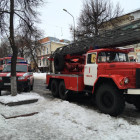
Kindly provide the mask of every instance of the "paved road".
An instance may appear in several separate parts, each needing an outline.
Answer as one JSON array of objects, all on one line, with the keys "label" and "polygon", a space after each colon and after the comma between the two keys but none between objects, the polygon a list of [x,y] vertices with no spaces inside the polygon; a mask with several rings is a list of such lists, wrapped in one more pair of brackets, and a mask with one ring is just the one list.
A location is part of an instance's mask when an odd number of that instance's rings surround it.
[{"label": "paved road", "polygon": [[47,93],[46,94],[50,93],[49,94],[51,93],[46,89],[46,86],[45,81],[46,83],[45,79],[36,79],[35,77],[34,82],[34,86],[33,91],[38,92],[43,94]]},{"label": "paved road", "polygon": [[[127,121],[128,121],[128,123],[136,125],[140,125],[140,111],[136,110],[134,106],[126,103],[126,106],[124,112],[119,116],[117,117],[120,118],[121,118]],[[53,99],[54,98],[49,90],[46,89],[45,80],[41,79],[35,79],[34,88],[34,90],[32,91],[39,93],[39,94],[45,96],[43,97],[48,98]],[[78,95],[80,96],[75,96],[68,101],[71,102],[81,106],[85,108],[89,108],[97,111],[98,113],[99,111],[96,106],[97,105],[92,105],[89,99],[89,97],[83,96],[82,96]]]},{"label": "paved road", "polygon": [[46,86],[45,81],[46,83],[45,79],[37,79],[35,76],[34,78],[34,85],[33,92],[34,92],[38,93],[46,98],[50,98],[50,99],[54,98],[51,93],[47,88],[46,90]]}]

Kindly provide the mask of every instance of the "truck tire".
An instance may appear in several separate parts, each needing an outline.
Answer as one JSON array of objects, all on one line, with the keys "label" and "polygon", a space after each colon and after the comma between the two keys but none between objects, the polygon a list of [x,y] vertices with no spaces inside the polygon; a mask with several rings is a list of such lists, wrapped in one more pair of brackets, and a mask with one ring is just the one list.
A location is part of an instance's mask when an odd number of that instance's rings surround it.
[{"label": "truck tire", "polygon": [[31,90],[31,85],[29,83],[28,86],[23,90],[26,92],[30,92]]},{"label": "truck tire", "polygon": [[68,98],[68,93],[66,93],[66,90],[64,81],[61,81],[59,85],[59,95],[62,100],[67,100]]},{"label": "truck tire", "polygon": [[31,86],[31,91],[33,91],[33,83]]},{"label": "truck tire", "polygon": [[31,92],[33,89],[34,85],[34,81],[33,79],[31,87]]},{"label": "truck tire", "polygon": [[136,109],[140,110],[140,98],[138,97],[134,103],[134,105],[136,108]]},{"label": "truck tire", "polygon": [[52,94],[54,97],[58,97],[59,95],[58,82],[55,80],[54,79],[51,83],[51,90]]},{"label": "truck tire", "polygon": [[25,91],[26,93],[26,91],[23,86],[24,85],[20,85],[20,87],[18,89],[19,93],[21,93]]},{"label": "truck tire", "polygon": [[62,71],[64,69],[64,65],[65,63],[63,55],[59,54],[56,54],[54,58],[54,66],[56,71]]},{"label": "truck tire", "polygon": [[123,96],[124,95],[120,93],[120,92],[115,86],[107,84],[104,84],[100,86],[97,91],[96,96],[96,103],[101,112],[105,113],[106,114],[110,114],[111,116],[115,116],[119,115],[123,112],[125,105],[125,101]]}]

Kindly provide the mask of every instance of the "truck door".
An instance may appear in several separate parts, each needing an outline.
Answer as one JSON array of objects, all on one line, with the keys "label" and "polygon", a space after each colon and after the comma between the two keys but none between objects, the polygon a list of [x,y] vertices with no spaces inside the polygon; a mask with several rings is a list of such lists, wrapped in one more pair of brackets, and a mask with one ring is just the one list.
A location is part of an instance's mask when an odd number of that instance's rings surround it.
[{"label": "truck door", "polygon": [[96,63],[97,54],[98,53],[95,52],[87,54],[86,64],[84,68],[84,84],[86,85],[93,86],[95,81],[97,78],[97,69],[98,65]]}]

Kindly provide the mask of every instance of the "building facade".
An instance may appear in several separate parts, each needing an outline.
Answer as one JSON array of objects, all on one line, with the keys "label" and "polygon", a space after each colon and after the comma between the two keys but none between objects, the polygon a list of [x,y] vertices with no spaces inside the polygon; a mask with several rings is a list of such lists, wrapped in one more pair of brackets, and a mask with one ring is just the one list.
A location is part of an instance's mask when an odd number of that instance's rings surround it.
[{"label": "building facade", "polygon": [[100,30],[109,30],[114,28],[115,27],[121,26],[125,25],[130,24],[130,23],[140,19],[140,9],[138,10],[136,10],[132,12],[128,13],[116,18],[112,19],[108,21],[103,24]]},{"label": "building facade", "polygon": [[[137,10],[136,10],[132,12],[128,13],[116,18],[112,19],[111,21],[105,22],[100,30],[102,31],[105,30],[110,30],[114,28],[114,27],[118,27],[126,25],[138,20],[140,20],[140,9],[139,9]],[[140,43],[138,44],[134,44],[129,46],[125,46],[126,49],[130,49],[131,50],[129,54],[130,61],[135,61],[140,62]],[[137,26],[140,26],[140,24],[139,22]],[[132,28],[128,26],[127,28],[130,29],[128,28]]]}]

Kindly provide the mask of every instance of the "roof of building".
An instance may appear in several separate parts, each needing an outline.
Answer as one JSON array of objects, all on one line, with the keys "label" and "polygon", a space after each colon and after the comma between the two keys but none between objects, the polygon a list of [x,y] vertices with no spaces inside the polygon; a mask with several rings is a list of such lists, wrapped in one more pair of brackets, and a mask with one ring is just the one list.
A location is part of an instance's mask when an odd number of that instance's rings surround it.
[{"label": "roof of building", "polygon": [[[140,9],[136,9],[138,10],[131,11],[133,12],[125,13],[122,15],[118,17],[117,18],[118,18],[128,15],[138,12],[140,12]],[[116,19],[116,16],[115,18],[114,18],[110,20]]]},{"label": "roof of building", "polygon": [[50,36],[44,38],[40,40],[39,39],[40,43],[45,43],[49,41],[59,41],[59,39],[54,37],[48,37]]},{"label": "roof of building", "polygon": [[58,38],[52,37],[46,37],[40,40],[38,41],[43,44],[51,41],[51,42],[62,43],[69,43],[70,41],[66,39],[59,40]]}]

